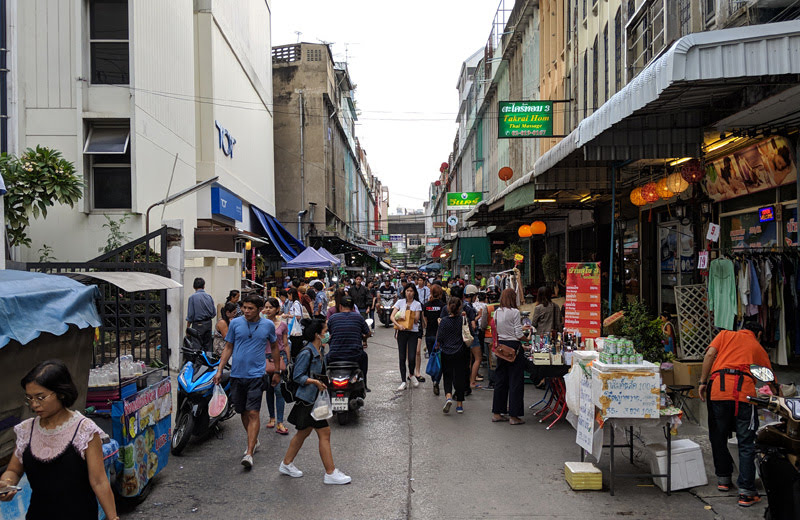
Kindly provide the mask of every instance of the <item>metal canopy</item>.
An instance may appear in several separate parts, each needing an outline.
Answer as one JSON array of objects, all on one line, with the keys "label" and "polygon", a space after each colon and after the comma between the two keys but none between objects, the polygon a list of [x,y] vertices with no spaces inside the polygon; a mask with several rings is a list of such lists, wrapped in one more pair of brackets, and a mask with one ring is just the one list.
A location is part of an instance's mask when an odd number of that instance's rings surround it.
[{"label": "metal canopy", "polygon": [[133,292],[172,289],[183,287],[180,283],[166,277],[150,273],[142,272],[104,272],[61,272],[57,274],[69,277],[78,281],[84,282],[92,278],[102,280],[112,284],[127,292]]}]

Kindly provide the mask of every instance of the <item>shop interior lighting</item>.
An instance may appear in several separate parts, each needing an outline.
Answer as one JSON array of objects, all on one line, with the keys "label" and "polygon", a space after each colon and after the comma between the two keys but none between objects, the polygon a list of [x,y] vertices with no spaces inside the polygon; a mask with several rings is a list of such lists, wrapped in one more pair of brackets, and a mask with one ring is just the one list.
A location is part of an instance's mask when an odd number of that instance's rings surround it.
[{"label": "shop interior lighting", "polygon": [[685,157],[683,158],[677,159],[669,163],[669,166],[674,166],[685,163],[686,162],[692,159],[691,157]]},{"label": "shop interior lighting", "polygon": [[558,201],[555,199],[534,199],[534,203],[555,203]]},{"label": "shop interior lighting", "polygon": [[706,152],[709,153],[740,140],[744,138],[742,137],[732,136],[732,137],[722,140],[716,142],[710,145],[706,148]]},{"label": "shop interior lighting", "polygon": [[588,201],[592,199],[592,195],[590,194],[588,194],[580,199],[579,202],[579,203],[583,203]]}]

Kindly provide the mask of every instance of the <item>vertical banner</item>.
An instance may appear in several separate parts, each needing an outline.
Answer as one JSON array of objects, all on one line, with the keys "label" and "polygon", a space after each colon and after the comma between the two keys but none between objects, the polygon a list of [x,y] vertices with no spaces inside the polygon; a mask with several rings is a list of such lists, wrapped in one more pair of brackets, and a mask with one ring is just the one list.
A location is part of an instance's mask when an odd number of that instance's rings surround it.
[{"label": "vertical banner", "polygon": [[[590,375],[587,375],[585,370],[579,371],[580,377],[580,387],[579,400],[580,404],[578,420],[578,425],[576,429],[576,443],[589,453],[593,453],[594,423],[594,415],[595,409],[592,397],[592,379]],[[576,362],[573,369],[578,369],[580,362]]]},{"label": "vertical banner", "polygon": [[571,332],[580,331],[583,338],[598,338],[601,334],[601,285],[600,262],[590,262],[588,263],[567,263],[566,295],[564,329]]}]

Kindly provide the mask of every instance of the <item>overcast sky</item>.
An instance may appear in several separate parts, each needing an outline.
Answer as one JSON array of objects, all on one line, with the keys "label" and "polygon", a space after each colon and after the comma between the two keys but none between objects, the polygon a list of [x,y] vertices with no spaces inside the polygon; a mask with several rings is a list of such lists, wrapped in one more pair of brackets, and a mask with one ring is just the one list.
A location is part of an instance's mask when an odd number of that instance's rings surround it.
[{"label": "overcast sky", "polygon": [[483,48],[488,38],[499,0],[408,0],[402,3],[377,0],[272,0],[272,46],[289,44],[299,40],[308,43],[331,42],[335,60],[347,60],[352,81],[358,86],[355,95],[361,114],[355,131],[366,153],[372,170],[390,188],[390,209],[393,214],[398,207],[420,208],[427,197],[429,184],[439,176],[439,164],[446,161],[451,151],[457,128],[455,122],[458,100],[456,85],[462,62],[477,50]]}]

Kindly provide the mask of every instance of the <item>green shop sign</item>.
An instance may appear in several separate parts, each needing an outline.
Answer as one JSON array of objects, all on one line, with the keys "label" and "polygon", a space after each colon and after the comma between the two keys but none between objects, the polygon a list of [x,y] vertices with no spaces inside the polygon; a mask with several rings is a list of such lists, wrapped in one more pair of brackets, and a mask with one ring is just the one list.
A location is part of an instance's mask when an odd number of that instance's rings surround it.
[{"label": "green shop sign", "polygon": [[446,201],[446,210],[450,211],[455,210],[467,210],[474,207],[483,200],[483,196],[482,192],[448,192]]},{"label": "green shop sign", "polygon": [[498,138],[533,137],[553,137],[553,105],[552,101],[499,101],[498,106]]}]

